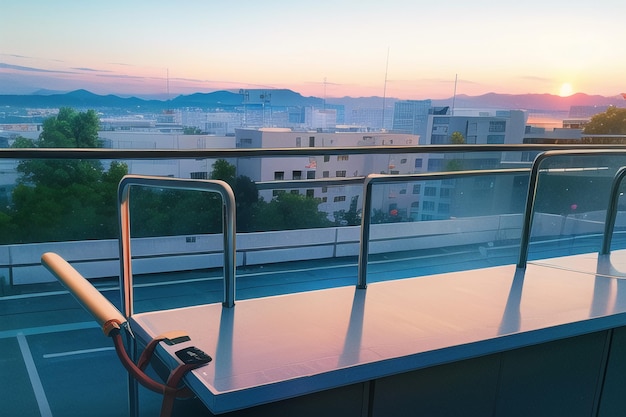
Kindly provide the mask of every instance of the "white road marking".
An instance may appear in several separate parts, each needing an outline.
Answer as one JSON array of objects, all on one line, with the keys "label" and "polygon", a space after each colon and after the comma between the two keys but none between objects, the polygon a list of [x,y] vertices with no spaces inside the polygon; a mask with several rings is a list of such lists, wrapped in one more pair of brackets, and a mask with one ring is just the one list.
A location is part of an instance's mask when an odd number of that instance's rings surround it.
[{"label": "white road marking", "polygon": [[24,361],[31,383],[38,406],[42,417],[52,417],[52,413],[42,384],[35,364],[28,343],[24,334],[18,332],[17,337],[18,342]]},{"label": "white road marking", "polygon": [[98,324],[94,321],[82,322],[52,325],[27,328],[0,331],[0,339],[18,337],[18,335],[26,336],[43,334],[47,334],[80,330],[96,328],[99,328]]},{"label": "white road marking", "polygon": [[111,351],[116,349],[113,347],[103,347],[101,348],[96,348],[79,350],[64,352],[45,354],[43,356],[44,359],[47,359],[63,357],[85,354],[101,352],[106,351]]}]

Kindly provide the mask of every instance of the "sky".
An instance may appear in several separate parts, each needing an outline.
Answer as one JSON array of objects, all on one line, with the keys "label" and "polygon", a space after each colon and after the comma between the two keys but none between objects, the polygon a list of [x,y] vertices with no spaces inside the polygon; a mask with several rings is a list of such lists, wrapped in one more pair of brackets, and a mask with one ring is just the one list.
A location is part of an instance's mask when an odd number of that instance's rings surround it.
[{"label": "sky", "polygon": [[169,96],[221,90],[288,88],[310,97],[383,96],[404,99],[448,98],[456,94],[479,95],[493,92],[507,94],[544,93],[567,95],[577,92],[613,96],[626,91],[626,54],[623,46],[626,36],[623,0],[607,0],[563,2],[540,0],[513,1],[461,0],[434,1],[254,0],[221,1],[215,0],[110,0],[99,2],[76,0],[0,0],[0,94],[26,94],[39,90],[68,91],[83,88],[98,94],[149,96]]}]

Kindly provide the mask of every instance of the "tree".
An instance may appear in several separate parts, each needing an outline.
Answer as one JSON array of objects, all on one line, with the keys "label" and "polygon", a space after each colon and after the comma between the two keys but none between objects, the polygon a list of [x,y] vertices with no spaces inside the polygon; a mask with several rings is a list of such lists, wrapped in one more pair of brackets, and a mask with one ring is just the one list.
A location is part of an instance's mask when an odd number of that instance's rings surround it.
[{"label": "tree", "polygon": [[212,171],[210,175],[211,179],[224,181],[234,188],[236,177],[236,167],[227,161],[223,159],[217,159],[212,166]]},{"label": "tree", "polygon": [[257,216],[259,201],[259,193],[256,185],[248,176],[237,176],[235,182],[234,191],[236,203],[237,217],[237,230],[244,232],[253,231],[255,220]]},{"label": "tree", "polygon": [[[9,216],[14,232],[10,239],[11,243],[62,240],[109,238],[116,236],[117,223],[116,189],[121,177],[127,173],[127,165],[113,161],[107,171],[99,160],[65,160],[35,159],[21,161],[18,165],[17,170],[20,176],[12,195],[12,203],[5,214]],[[49,148],[82,148],[99,147],[98,131],[99,121],[94,111],[78,112],[70,108],[62,108],[57,116],[44,120],[42,133],[37,141],[21,138],[16,140],[12,147]]]},{"label": "tree", "polygon": [[626,108],[618,108],[611,105],[605,112],[597,114],[591,118],[591,119],[584,127],[583,132],[586,134],[622,135],[626,134]]},{"label": "tree", "polygon": [[465,143],[465,139],[462,133],[458,131],[456,131],[451,134],[450,140],[452,144],[463,144]]},{"label": "tree", "polygon": [[185,126],[187,127],[183,127],[183,134],[186,135],[200,135],[202,134],[202,130],[196,127],[190,126]]},{"label": "tree", "polygon": [[269,202],[260,205],[256,221],[257,229],[262,231],[277,230],[304,229],[327,227],[331,225],[324,212],[319,212],[318,207],[321,202],[320,198],[312,198],[301,195],[284,192],[281,192]]},{"label": "tree", "polygon": [[236,167],[223,159],[218,159],[212,166],[213,169],[210,175],[210,179],[220,180],[224,181],[230,185],[235,196],[237,217],[237,230],[242,232],[253,231],[254,220],[258,207],[259,196],[257,186],[248,176],[236,176]]},{"label": "tree", "polygon": [[[446,167],[446,171],[459,171],[463,169],[463,164],[461,160],[457,158],[447,160]],[[457,145],[465,144],[465,139],[462,133],[458,131],[456,131],[451,134],[450,139],[451,143]]]}]

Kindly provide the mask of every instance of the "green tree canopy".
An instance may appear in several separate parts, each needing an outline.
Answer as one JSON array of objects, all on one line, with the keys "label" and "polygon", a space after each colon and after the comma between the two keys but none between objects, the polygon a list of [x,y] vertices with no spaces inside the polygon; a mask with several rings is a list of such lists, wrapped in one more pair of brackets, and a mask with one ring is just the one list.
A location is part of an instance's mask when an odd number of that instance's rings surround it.
[{"label": "green tree canopy", "polygon": [[[117,218],[116,191],[118,183],[128,170],[124,163],[112,162],[107,171],[100,160],[83,160],[79,159],[67,160],[34,159],[21,161],[18,165],[17,170],[20,176],[12,194],[12,201],[5,213],[3,222],[10,223],[10,235],[0,237],[1,243],[19,243],[45,241],[108,238],[117,236]],[[46,148],[80,148],[99,147],[98,131],[99,121],[94,111],[78,112],[70,108],[62,108],[57,116],[44,120],[43,129],[38,140],[19,138],[14,142],[13,147]]]},{"label": "green tree canopy", "polygon": [[325,213],[318,210],[321,200],[317,198],[312,198],[297,194],[281,192],[269,202],[261,205],[257,219],[257,226],[258,230],[274,230],[305,229],[331,226],[331,222],[327,218]]},{"label": "green tree canopy", "polygon": [[217,159],[212,166],[212,171],[209,178],[216,180],[221,180],[227,182],[230,186],[234,188],[235,184],[236,176],[236,167],[227,161],[223,159]]},{"label": "green tree canopy", "polygon": [[604,134],[609,135],[613,134],[618,135],[622,135],[626,134],[626,108],[618,108],[611,105],[605,112],[597,114],[591,118],[590,122],[585,125],[583,131],[586,134]]},{"label": "green tree canopy", "polygon": [[462,133],[458,131],[456,131],[451,134],[450,140],[452,144],[463,144],[465,143],[465,139]]}]

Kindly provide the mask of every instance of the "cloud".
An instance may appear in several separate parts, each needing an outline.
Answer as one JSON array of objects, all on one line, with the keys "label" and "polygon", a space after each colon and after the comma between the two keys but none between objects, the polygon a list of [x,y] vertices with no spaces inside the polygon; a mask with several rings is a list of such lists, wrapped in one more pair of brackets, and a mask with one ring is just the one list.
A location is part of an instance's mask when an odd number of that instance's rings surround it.
[{"label": "cloud", "polygon": [[136,76],[121,74],[96,74],[97,77],[109,78],[126,79],[132,79],[141,80],[150,79],[151,77],[140,76]]},{"label": "cloud", "polygon": [[100,72],[109,73],[113,71],[105,70],[95,69],[83,67],[75,67],[70,69],[81,71],[92,72]]},{"label": "cloud", "polygon": [[32,57],[15,54],[8,54],[0,53],[0,56],[4,56],[16,58],[27,59],[33,58]]},{"label": "cloud", "polygon": [[38,68],[15,65],[3,63],[0,63],[0,68],[16,70],[16,71],[35,72],[47,73],[68,74],[75,74],[75,72],[67,71],[53,70],[49,70]]}]

